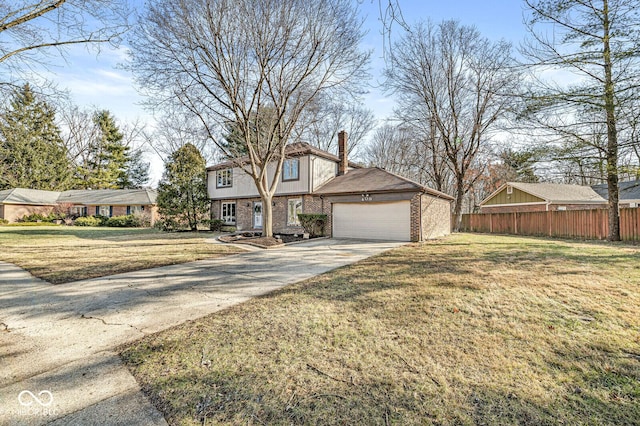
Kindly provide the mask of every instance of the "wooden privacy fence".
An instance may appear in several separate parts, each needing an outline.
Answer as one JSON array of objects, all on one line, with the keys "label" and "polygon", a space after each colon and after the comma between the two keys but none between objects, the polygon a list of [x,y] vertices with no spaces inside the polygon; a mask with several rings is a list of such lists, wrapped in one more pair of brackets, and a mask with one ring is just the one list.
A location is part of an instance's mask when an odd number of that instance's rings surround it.
[{"label": "wooden privacy fence", "polygon": [[[608,211],[603,209],[552,211],[538,212],[491,213],[481,214],[463,214],[462,219],[461,231],[470,232],[523,235],[583,239],[605,239],[608,234]],[[620,226],[621,239],[627,241],[640,241],[640,208],[622,208],[620,212]]]}]

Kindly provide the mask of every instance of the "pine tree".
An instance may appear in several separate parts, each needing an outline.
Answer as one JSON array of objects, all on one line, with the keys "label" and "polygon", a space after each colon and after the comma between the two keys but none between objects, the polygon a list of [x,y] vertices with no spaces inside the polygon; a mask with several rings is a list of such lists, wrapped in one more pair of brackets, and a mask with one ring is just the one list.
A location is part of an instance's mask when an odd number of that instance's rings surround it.
[{"label": "pine tree", "polygon": [[165,169],[162,179],[159,184],[157,201],[160,214],[164,220],[167,228],[173,230],[186,228],[195,231],[198,224],[203,222],[208,217],[209,203],[206,181],[206,163],[198,149],[193,144],[186,144],[171,155],[165,164]]},{"label": "pine tree", "polygon": [[71,183],[71,164],[58,127],[55,123],[55,109],[44,101],[38,99],[31,89],[28,83],[15,92],[5,111],[0,114],[0,189],[20,187],[26,188],[48,190],[64,190],[69,188]]},{"label": "pine tree", "polygon": [[98,137],[92,144],[90,150],[90,158],[86,166],[86,170],[82,170],[86,176],[79,185],[94,189],[113,189],[122,188],[122,184],[127,180],[126,166],[129,160],[129,147],[123,143],[124,136],[120,131],[115,121],[115,119],[108,110],[103,110],[95,113],[93,120],[99,130]]},{"label": "pine tree", "polygon": [[142,157],[143,151],[139,149],[136,150],[130,155],[125,168],[125,178],[118,182],[118,187],[126,189],[138,189],[142,188],[149,183],[150,178],[149,175],[149,169],[150,163],[143,161]]}]

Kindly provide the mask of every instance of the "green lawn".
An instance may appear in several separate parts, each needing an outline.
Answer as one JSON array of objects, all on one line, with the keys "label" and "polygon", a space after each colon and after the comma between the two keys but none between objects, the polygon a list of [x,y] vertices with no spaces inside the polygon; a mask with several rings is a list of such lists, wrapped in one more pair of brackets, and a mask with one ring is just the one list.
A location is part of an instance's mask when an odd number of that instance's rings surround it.
[{"label": "green lawn", "polygon": [[239,252],[236,248],[226,245],[205,243],[205,239],[214,237],[209,233],[167,233],[148,228],[105,228],[53,226],[47,227],[33,227],[7,226],[0,228],[0,260],[13,263],[29,271],[35,276],[55,284],[166,265],[216,257]]},{"label": "green lawn", "polygon": [[363,424],[413,424],[640,425],[640,248],[499,236],[459,234],[440,241],[404,247],[253,300],[217,314],[148,337],[122,350],[122,357],[154,404],[163,411],[170,424]]}]

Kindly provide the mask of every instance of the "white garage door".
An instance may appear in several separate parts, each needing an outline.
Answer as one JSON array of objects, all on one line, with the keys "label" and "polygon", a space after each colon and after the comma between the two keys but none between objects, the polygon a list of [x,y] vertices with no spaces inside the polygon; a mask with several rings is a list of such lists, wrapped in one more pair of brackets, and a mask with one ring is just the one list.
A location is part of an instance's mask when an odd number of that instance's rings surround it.
[{"label": "white garage door", "polygon": [[340,238],[369,239],[399,241],[410,241],[410,201],[400,201],[398,202],[370,203],[333,203],[333,237]]}]

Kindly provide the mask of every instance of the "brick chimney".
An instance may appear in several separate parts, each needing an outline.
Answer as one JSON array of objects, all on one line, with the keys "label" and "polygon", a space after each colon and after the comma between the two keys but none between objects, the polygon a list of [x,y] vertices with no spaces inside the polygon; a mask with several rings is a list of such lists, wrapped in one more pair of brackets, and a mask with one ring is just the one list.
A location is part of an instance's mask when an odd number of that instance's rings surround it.
[{"label": "brick chimney", "polygon": [[338,133],[338,154],[339,160],[338,169],[338,176],[343,175],[347,173],[348,167],[348,161],[347,138],[347,133],[343,130]]}]

